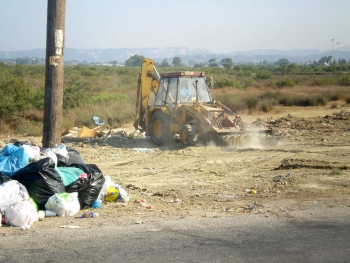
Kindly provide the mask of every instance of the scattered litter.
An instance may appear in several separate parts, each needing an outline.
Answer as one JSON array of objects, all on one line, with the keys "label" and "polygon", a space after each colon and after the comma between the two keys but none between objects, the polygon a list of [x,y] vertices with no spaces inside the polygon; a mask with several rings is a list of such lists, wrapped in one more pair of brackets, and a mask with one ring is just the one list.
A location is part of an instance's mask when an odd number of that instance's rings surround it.
[{"label": "scattered litter", "polygon": [[59,227],[62,228],[73,229],[77,229],[80,227],[78,226],[67,225],[63,225]]},{"label": "scattered litter", "polygon": [[152,208],[147,202],[145,199],[141,199],[139,202],[139,204],[147,209],[151,209]]},{"label": "scattered litter", "polygon": [[144,139],[146,138],[145,133],[146,132],[141,133],[140,130],[135,130],[134,132],[130,133],[128,137],[133,138],[140,139]]},{"label": "scattered litter", "polygon": [[246,193],[250,193],[256,195],[257,194],[257,190],[256,190],[252,188],[250,189],[246,189]]},{"label": "scattered litter", "polygon": [[84,126],[83,126],[79,134],[78,135],[79,138],[93,137],[97,137],[99,132],[94,129],[89,129],[88,127]]},{"label": "scattered litter", "polygon": [[141,221],[138,220],[134,221],[134,224],[144,224],[144,221]]},{"label": "scattered litter", "polygon": [[133,150],[140,152],[145,152],[152,151],[152,149],[146,148],[133,148]]},{"label": "scattered litter", "polygon": [[256,208],[264,208],[264,205],[256,203],[257,202],[252,203],[251,205],[247,206],[244,207],[244,210],[252,210]]},{"label": "scattered litter", "polygon": [[273,182],[282,183],[287,177],[292,175],[292,174],[291,172],[287,172],[287,174],[284,174],[276,176],[273,178]]},{"label": "scattered litter", "polygon": [[58,215],[54,212],[49,210],[46,210],[45,213],[45,217],[54,217]]},{"label": "scattered litter", "polygon": [[91,206],[91,208],[99,209],[102,208],[101,204],[99,200],[95,200]]},{"label": "scattered litter", "polygon": [[94,218],[99,216],[99,214],[94,212],[84,212],[84,214],[80,217],[83,218]]},{"label": "scattered litter", "polygon": [[129,201],[129,197],[127,193],[120,185],[112,183],[114,182],[110,181],[109,182],[110,184],[114,184],[108,187],[108,184],[103,187],[108,189],[107,190],[105,193],[100,193],[100,197],[102,195],[103,200],[106,202],[117,202],[115,201],[127,203]]}]

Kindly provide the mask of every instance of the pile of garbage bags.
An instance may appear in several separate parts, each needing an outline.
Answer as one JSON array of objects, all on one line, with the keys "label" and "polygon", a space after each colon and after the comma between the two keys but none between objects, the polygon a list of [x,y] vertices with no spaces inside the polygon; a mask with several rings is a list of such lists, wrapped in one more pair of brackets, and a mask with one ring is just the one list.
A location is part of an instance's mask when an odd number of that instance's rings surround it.
[{"label": "pile of garbage bags", "polygon": [[114,183],[108,175],[104,176],[101,170],[94,164],[85,164],[78,151],[72,148],[68,148],[63,144],[53,148],[42,148],[18,141],[13,144],[6,145],[2,150],[2,154],[0,157],[0,220],[0,227],[2,222],[9,225],[29,229],[32,224],[47,215],[68,216],[73,216],[78,213],[81,209],[86,209],[92,207],[101,207],[100,204],[104,202],[128,202],[129,198],[127,192],[117,184]]}]

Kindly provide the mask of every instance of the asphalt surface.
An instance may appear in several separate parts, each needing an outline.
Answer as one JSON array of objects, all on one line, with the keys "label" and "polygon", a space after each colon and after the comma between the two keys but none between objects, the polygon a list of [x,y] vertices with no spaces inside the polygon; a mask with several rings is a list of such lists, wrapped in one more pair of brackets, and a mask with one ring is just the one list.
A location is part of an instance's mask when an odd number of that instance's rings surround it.
[{"label": "asphalt surface", "polygon": [[346,207],[339,209],[333,209],[331,213],[307,213],[298,217],[289,218],[267,217],[259,215],[241,215],[224,218],[216,218],[197,220],[184,219],[170,222],[137,224],[126,226],[102,226],[97,228],[77,229],[54,229],[42,232],[23,232],[19,235],[7,236],[0,236],[0,262],[280,262],[349,262],[350,254],[350,208]]}]

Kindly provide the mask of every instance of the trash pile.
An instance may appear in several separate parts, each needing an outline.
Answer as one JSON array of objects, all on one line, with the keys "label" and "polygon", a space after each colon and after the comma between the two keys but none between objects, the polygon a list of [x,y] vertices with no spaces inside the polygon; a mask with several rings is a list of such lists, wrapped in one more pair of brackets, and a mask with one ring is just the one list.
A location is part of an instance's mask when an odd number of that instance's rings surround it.
[{"label": "trash pile", "polygon": [[[108,175],[104,176],[101,170],[94,164],[85,164],[78,151],[73,148],[67,148],[65,144],[60,145],[52,148],[42,148],[26,142],[15,141],[14,143],[7,144],[2,150],[2,155],[0,155],[0,226],[2,224],[29,229],[32,224],[48,216],[75,216],[81,209],[96,208],[102,208],[102,203],[109,202],[129,202],[129,197],[126,191],[119,185],[114,183]],[[82,217],[86,218],[95,216],[88,215],[84,213]]]}]

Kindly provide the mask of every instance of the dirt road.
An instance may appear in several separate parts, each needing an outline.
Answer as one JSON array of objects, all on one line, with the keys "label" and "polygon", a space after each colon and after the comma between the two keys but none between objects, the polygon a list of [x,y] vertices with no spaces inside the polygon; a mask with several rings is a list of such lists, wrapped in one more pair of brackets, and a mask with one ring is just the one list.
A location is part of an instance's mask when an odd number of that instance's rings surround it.
[{"label": "dirt road", "polygon": [[[3,226],[0,230],[4,235],[23,234],[33,231],[57,231],[63,226],[86,228],[110,225],[123,225],[174,220],[186,218],[209,218],[238,216],[242,214],[252,214],[258,216],[266,216],[297,217],[299,211],[324,209],[325,213],[332,213],[333,208],[342,208],[350,214],[350,110],[345,107],[332,110],[325,108],[307,111],[297,108],[269,116],[249,116],[243,121],[250,121],[259,117],[269,117],[275,129],[282,132],[283,138],[277,146],[264,147],[252,145],[248,148],[205,146],[200,145],[192,147],[184,148],[179,143],[169,146],[157,147],[147,138],[129,138],[119,135],[113,136],[105,141],[91,141],[67,137],[61,140],[68,147],[72,147],[79,151],[85,163],[96,164],[105,175],[109,175],[115,183],[119,184],[127,191],[130,198],[129,204],[117,203],[105,203],[102,209],[98,209],[99,217],[94,219],[85,219],[70,217],[47,218],[34,224],[28,231]],[[140,204],[142,198],[148,203],[147,207]],[[133,131],[129,126],[125,128],[129,132]],[[30,138],[34,141],[40,139]]]}]

